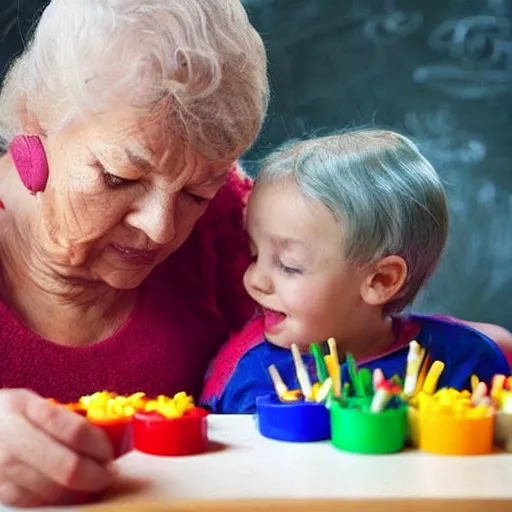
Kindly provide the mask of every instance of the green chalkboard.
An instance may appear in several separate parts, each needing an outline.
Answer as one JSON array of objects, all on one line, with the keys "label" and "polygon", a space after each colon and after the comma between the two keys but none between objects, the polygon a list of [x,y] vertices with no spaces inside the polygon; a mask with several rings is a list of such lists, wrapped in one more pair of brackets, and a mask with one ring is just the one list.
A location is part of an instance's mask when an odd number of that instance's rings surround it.
[{"label": "green chalkboard", "polygon": [[442,264],[433,280],[414,306],[415,311],[445,313],[476,320],[497,322],[512,329],[512,0],[356,0],[245,0],[252,22],[264,38],[269,54],[273,96],[268,119],[259,141],[246,156],[246,166],[256,173],[258,159],[287,139],[349,126],[372,125],[396,129],[412,137],[428,156],[444,179],[450,200],[451,226],[448,247]]}]

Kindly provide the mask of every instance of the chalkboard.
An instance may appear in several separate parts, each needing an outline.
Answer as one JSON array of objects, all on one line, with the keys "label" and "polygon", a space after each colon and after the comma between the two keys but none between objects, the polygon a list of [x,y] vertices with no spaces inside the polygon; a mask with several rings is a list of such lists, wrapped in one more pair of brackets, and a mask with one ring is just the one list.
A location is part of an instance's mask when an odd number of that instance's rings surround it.
[{"label": "chalkboard", "polygon": [[475,320],[495,322],[512,329],[512,0],[294,0],[246,0],[246,6],[254,24],[265,40],[269,55],[273,96],[268,119],[260,139],[246,157],[246,165],[255,173],[258,160],[276,145],[290,138],[344,127],[375,126],[396,129],[410,136],[416,141],[444,179],[450,203],[451,225],[447,250],[438,272],[414,306],[415,311],[444,313]]},{"label": "chalkboard", "polygon": [[40,13],[46,6],[50,0],[0,0],[0,79],[2,79],[4,74],[5,69],[9,62],[13,57],[21,52],[23,48],[31,29],[38,18]]},{"label": "chalkboard", "polygon": [[[269,54],[272,100],[268,119],[260,138],[243,160],[247,168],[255,174],[259,158],[287,139],[349,126],[374,126],[392,128],[408,134],[417,142],[445,180],[450,203],[451,221],[449,243],[442,263],[436,275],[414,306],[415,311],[452,314],[467,319],[494,322],[512,328],[512,0],[308,0],[246,0],[245,4],[252,21],[264,39]],[[19,51],[24,37],[38,11],[46,2],[38,0],[2,0],[5,4],[0,11],[0,70],[11,56]]]}]

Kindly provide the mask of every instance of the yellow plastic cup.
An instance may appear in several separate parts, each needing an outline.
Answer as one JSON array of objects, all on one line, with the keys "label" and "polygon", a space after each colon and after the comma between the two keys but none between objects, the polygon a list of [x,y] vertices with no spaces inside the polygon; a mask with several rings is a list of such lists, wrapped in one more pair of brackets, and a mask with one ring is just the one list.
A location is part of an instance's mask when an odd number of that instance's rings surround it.
[{"label": "yellow plastic cup", "polygon": [[419,447],[421,451],[444,455],[481,455],[488,454],[492,451],[494,432],[494,414],[490,413],[487,417],[479,418],[460,418],[448,415],[438,415],[419,412]]}]

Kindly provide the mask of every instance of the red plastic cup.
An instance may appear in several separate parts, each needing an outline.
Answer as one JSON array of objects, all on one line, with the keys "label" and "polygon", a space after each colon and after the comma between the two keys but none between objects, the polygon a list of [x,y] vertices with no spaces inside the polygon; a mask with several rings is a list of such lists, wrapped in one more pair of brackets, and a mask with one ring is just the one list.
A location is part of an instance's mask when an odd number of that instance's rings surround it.
[{"label": "red plastic cup", "polygon": [[87,411],[86,409],[78,408],[79,407],[75,408],[70,406],[66,406],[67,409],[75,413],[84,417],[88,416],[87,415]]},{"label": "red plastic cup", "polygon": [[208,411],[196,407],[179,418],[167,418],[157,412],[140,412],[135,414],[133,422],[133,444],[135,449],[147,454],[163,456],[179,456],[194,455],[206,452],[208,448],[207,421]]},{"label": "red plastic cup", "polygon": [[108,436],[112,444],[114,457],[117,458],[129,452],[132,448],[132,417],[126,417],[128,418],[99,420],[93,419],[89,419],[90,423],[103,429]]}]

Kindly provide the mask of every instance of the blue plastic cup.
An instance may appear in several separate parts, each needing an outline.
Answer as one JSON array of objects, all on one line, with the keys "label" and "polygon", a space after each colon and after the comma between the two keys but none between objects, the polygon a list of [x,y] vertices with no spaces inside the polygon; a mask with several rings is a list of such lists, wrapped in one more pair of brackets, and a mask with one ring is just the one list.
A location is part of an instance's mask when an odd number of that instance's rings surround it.
[{"label": "blue plastic cup", "polygon": [[281,402],[276,395],[266,395],[257,398],[256,402],[259,432],[265,437],[281,441],[294,442],[313,442],[329,440],[331,436],[330,414],[324,403],[302,401],[294,402]]}]

